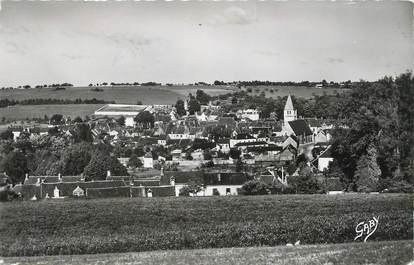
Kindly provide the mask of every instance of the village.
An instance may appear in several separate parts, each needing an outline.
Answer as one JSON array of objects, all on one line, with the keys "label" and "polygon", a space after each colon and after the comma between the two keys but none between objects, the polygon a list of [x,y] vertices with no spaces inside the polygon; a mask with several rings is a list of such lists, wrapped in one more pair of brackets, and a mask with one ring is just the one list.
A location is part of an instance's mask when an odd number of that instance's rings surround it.
[{"label": "village", "polygon": [[[44,127],[16,124],[9,129],[15,142],[24,137],[29,139],[50,137],[51,133],[64,135],[69,138],[74,137],[75,126],[82,124],[89,128],[93,144],[107,143],[113,147],[112,154],[126,170],[127,174],[119,175],[109,169],[105,171],[105,178],[89,179],[83,173],[76,175],[65,175],[62,171],[55,175],[37,175],[26,173],[23,181],[11,184],[8,180],[7,173],[3,173],[2,181],[21,199],[28,200],[71,198],[131,197],[190,196],[204,196],[249,194],[247,183],[252,182],[267,185],[258,193],[296,193],[301,191],[291,189],[290,178],[300,175],[299,160],[305,163],[314,175],[319,187],[317,193],[339,194],[345,190],[337,177],[330,177],[326,173],[333,159],[330,153],[333,123],[326,120],[299,116],[290,94],[286,100],[282,117],[261,118],[258,109],[241,109],[233,113],[225,113],[222,107],[232,103],[227,100],[209,100],[207,105],[200,105],[198,111],[189,111],[192,100],[191,95],[175,105],[140,105],[108,104],[96,110],[88,121],[83,121],[79,118],[72,120],[58,116],[59,121]],[[134,151],[139,147],[140,152]]]}]

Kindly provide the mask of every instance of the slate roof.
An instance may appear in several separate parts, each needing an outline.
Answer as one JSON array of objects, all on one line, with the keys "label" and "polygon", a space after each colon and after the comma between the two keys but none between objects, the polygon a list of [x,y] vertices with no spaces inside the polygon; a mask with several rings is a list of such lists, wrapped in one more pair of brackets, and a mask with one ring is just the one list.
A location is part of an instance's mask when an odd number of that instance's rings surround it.
[{"label": "slate roof", "polygon": [[82,176],[62,176],[62,182],[78,182],[82,181]]},{"label": "slate roof", "polygon": [[292,101],[290,94],[289,93],[285,106],[285,108],[283,109],[288,110],[294,110],[293,104]]},{"label": "slate roof", "polygon": [[304,135],[306,136],[311,135],[313,134],[305,120],[295,120],[289,122],[289,126],[291,127],[294,132],[295,135],[297,136]]},{"label": "slate roof", "polygon": [[332,158],[330,145],[318,158]]},{"label": "slate roof", "polygon": [[175,183],[178,184],[184,184],[189,182],[192,180],[198,179],[202,180],[203,174],[203,172],[199,171],[166,171],[165,173],[164,171],[164,176],[162,176],[160,184],[163,185],[169,185],[170,183],[170,178],[173,176],[175,179]]},{"label": "slate roof", "polygon": [[203,183],[206,185],[242,185],[247,181],[251,179],[248,175],[244,173],[232,172],[225,172],[223,173],[205,173],[203,177]]}]

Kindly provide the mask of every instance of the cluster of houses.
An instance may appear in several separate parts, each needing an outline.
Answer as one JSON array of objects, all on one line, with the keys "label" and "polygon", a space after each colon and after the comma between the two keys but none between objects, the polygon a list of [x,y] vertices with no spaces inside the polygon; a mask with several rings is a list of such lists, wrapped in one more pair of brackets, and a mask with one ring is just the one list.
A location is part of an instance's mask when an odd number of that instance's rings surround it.
[{"label": "cluster of houses", "polygon": [[[260,119],[258,111],[253,109],[240,110],[232,115],[222,112],[220,106],[211,104],[201,106],[201,111],[189,116],[187,100],[185,103],[186,115],[179,117],[174,107],[170,105],[130,105],[112,104],[106,105],[96,111],[93,119],[89,121],[95,142],[106,140],[112,144],[127,147],[145,146],[147,151],[141,158],[143,170],[152,170],[164,166],[168,168],[175,167],[174,171],[158,171],[155,175],[144,178],[135,176],[132,172],[129,176],[108,176],[106,180],[87,182],[80,176],[28,176],[22,184],[16,185],[15,189],[26,199],[73,197],[97,197],[111,194],[128,197],[141,196],[145,197],[160,196],[178,196],[181,188],[196,179],[203,188],[194,195],[209,196],[214,194],[227,195],[237,195],[240,188],[247,180],[263,176],[271,182],[277,181],[284,185],[288,183],[286,167],[296,159],[298,155],[305,154],[311,162],[309,163],[318,173],[326,170],[333,159],[330,155],[331,124],[325,121],[316,119],[299,119],[289,94],[285,105],[283,121]],[[30,128],[11,128],[16,140],[24,129],[30,134],[48,134],[46,129],[41,130]],[[144,112],[148,112],[154,118],[151,126],[139,123],[135,117]],[[161,147],[167,152],[155,156],[147,150],[156,150]],[[129,157],[117,157],[124,166],[128,165]],[[115,121],[121,117],[125,118],[124,125],[109,121]],[[67,129],[67,135],[71,133],[70,126],[61,126]],[[319,153],[311,152],[316,145]],[[208,146],[197,146],[197,142]]]},{"label": "cluster of houses", "polygon": [[23,183],[16,185],[11,189],[23,199],[28,200],[51,199],[74,198],[93,198],[116,197],[156,197],[179,196],[183,187],[190,185],[196,185],[199,187],[191,196],[235,195],[239,194],[239,190],[245,182],[252,179],[248,174],[239,172],[221,172],[185,171],[165,171],[162,169],[149,177],[123,176],[111,176],[109,170],[105,180],[95,181],[85,181],[84,176],[31,176],[27,175]]}]

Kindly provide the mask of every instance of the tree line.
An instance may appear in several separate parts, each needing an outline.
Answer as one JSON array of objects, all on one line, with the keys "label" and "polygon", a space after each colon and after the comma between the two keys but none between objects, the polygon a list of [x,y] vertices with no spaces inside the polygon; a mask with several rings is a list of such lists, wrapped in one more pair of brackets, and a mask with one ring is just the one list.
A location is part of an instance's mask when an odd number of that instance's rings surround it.
[{"label": "tree line", "polygon": [[99,99],[94,98],[90,99],[82,99],[78,98],[74,100],[68,99],[46,98],[38,98],[19,100],[15,100],[11,99],[11,100],[7,99],[0,99],[0,108],[2,108],[15,105],[42,105],[57,104],[61,105],[68,104],[112,104],[116,102],[114,101],[107,101]]}]

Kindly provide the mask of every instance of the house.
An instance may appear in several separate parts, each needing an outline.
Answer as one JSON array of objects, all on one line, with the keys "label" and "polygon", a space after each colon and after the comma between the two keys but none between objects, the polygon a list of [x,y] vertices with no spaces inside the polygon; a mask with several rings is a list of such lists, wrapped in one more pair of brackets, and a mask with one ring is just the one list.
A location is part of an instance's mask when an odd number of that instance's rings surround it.
[{"label": "house", "polygon": [[223,196],[228,195],[237,195],[239,190],[245,182],[252,179],[251,177],[244,173],[230,172],[212,172],[204,173],[200,171],[171,171],[165,173],[162,177],[160,185],[171,185],[175,187],[176,196],[179,196],[179,193],[182,188],[190,183],[198,183],[202,188],[197,194],[193,194],[193,196],[208,196],[219,195]]},{"label": "house", "polygon": [[143,167],[146,168],[153,168],[153,158],[151,153],[149,152],[145,154],[143,158]]},{"label": "house", "polygon": [[321,172],[325,171],[324,170],[329,168],[329,164],[334,160],[331,154],[331,146],[327,146],[329,147],[318,157],[318,170]]},{"label": "house", "polygon": [[258,140],[251,135],[246,133],[236,133],[232,134],[235,135],[229,140],[230,148],[232,148],[236,146],[236,144],[245,143],[252,143],[257,141]]},{"label": "house", "polygon": [[83,197],[85,194],[84,190],[78,186],[73,190],[72,194],[74,198],[75,197]]},{"label": "house", "polygon": [[254,109],[245,109],[247,110],[242,110],[238,113],[241,118],[244,119],[248,119],[252,121],[256,121],[259,120],[259,114],[258,110]]},{"label": "house", "polygon": [[216,147],[215,150],[217,151],[221,151],[223,153],[229,153],[230,151],[230,143],[229,139],[218,139],[216,143]]},{"label": "house", "polygon": [[303,144],[313,143],[313,134],[311,130],[305,120],[293,120],[295,121],[290,121],[288,122],[286,128],[285,126],[285,130],[291,134],[292,134],[297,137],[298,140],[300,145]]}]

